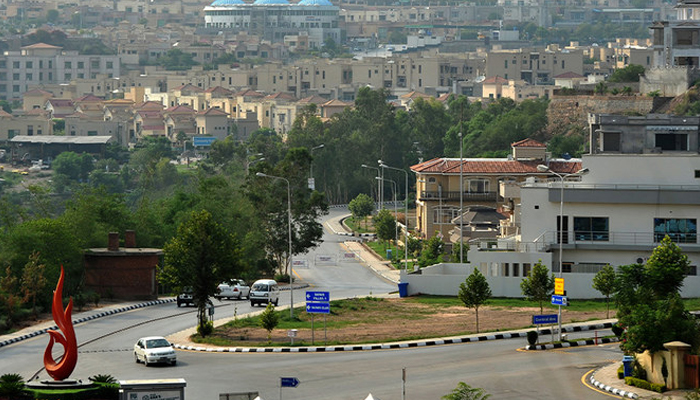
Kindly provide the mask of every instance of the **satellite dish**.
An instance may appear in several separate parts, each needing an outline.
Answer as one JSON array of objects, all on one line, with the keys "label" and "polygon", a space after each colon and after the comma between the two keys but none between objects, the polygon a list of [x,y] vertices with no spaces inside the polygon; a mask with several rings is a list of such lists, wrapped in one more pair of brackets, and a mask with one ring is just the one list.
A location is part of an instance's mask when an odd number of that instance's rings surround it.
[{"label": "satellite dish", "polygon": [[475,78],[474,81],[478,83],[481,82],[482,82],[487,78],[484,76],[479,76]]}]

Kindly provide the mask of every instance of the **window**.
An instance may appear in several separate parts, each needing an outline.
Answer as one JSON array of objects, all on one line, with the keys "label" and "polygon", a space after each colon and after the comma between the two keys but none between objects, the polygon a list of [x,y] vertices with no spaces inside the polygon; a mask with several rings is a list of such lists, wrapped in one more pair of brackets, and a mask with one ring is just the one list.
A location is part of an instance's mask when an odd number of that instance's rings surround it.
[{"label": "window", "polygon": [[27,61],[26,63],[26,67],[27,69],[32,68],[33,68],[33,62],[31,61]]},{"label": "window", "polygon": [[655,242],[660,242],[667,234],[673,242],[680,243],[697,243],[697,219],[680,219],[654,218],[654,238]]},{"label": "window", "polygon": [[513,269],[512,273],[513,277],[518,277],[519,275],[519,263],[513,263]]},{"label": "window", "polygon": [[77,68],[80,69],[84,69],[84,62],[82,61],[78,61],[77,64]]},{"label": "window", "polygon": [[66,61],[64,64],[64,68],[69,69],[73,68],[72,67],[72,63],[70,61]]},{"label": "window", "polygon": [[655,134],[655,146],[667,151],[684,151],[688,150],[688,134],[668,133],[664,133],[660,134]]},{"label": "window", "polygon": [[459,211],[457,207],[444,206],[442,207],[437,207],[433,208],[433,224],[451,224],[450,220],[451,221],[459,215]]},{"label": "window", "polygon": [[527,277],[529,275],[531,267],[531,264],[529,263],[523,263],[523,277]]},{"label": "window", "polygon": [[100,63],[99,60],[92,60],[91,63],[91,68],[96,69],[100,67]]},{"label": "window", "polygon": [[609,218],[605,217],[574,217],[574,233],[576,240],[595,241],[609,241]]},{"label": "window", "polygon": [[13,73],[13,79],[14,81],[18,81],[20,78],[20,74],[18,73]]},{"label": "window", "polygon": [[107,61],[106,64],[106,68],[109,69],[113,69],[113,62],[111,61]]},{"label": "window", "polygon": [[469,193],[489,193],[489,180],[485,179],[470,179],[468,182],[467,189]]},{"label": "window", "polygon": [[20,62],[18,61],[13,61],[13,68],[15,69],[19,69],[20,67]]},{"label": "window", "polygon": [[503,276],[507,277],[510,276],[509,269],[509,263],[504,263],[503,266]]}]

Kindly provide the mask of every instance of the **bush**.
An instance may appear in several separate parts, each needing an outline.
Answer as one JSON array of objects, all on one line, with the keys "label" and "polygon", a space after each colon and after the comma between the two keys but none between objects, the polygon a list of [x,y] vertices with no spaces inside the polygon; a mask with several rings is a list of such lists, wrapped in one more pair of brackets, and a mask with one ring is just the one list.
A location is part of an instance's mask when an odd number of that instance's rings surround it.
[{"label": "bush", "polygon": [[535,331],[528,331],[527,334],[527,339],[528,343],[532,346],[536,344],[538,339],[538,333]]},{"label": "bush", "polygon": [[274,280],[278,282],[287,283],[291,282],[290,281],[289,274],[277,274],[274,276]]},{"label": "bush", "polygon": [[618,323],[616,324],[614,324],[611,329],[613,333],[619,339],[623,332],[624,332],[624,328]]},{"label": "bush", "polygon": [[661,385],[649,382],[645,380],[640,379],[633,377],[626,377],[624,382],[628,385],[638,387],[638,388],[657,392],[662,393],[666,391],[667,389],[666,385]]},{"label": "bush", "polygon": [[642,380],[647,380],[647,374],[645,369],[641,366],[639,362],[635,359],[633,366],[632,377]]},{"label": "bush", "polygon": [[25,383],[23,378],[20,374],[13,373],[1,375],[0,378],[0,395],[7,396],[11,398],[15,398],[23,394],[25,387]]},{"label": "bush", "polygon": [[208,321],[203,324],[198,325],[197,328],[197,333],[202,337],[204,337],[212,334],[214,329],[213,322],[209,321]]},{"label": "bush", "polygon": [[618,379],[622,379],[621,380],[625,378],[624,375],[624,365],[621,365],[617,370],[617,375]]}]

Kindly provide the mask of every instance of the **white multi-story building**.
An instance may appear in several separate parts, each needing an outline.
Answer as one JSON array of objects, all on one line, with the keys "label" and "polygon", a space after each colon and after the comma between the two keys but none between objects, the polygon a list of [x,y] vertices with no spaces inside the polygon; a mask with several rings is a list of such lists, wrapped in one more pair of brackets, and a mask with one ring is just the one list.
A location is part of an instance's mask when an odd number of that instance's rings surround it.
[{"label": "white multi-story building", "polygon": [[69,83],[73,80],[84,79],[95,79],[99,76],[105,76],[109,79],[119,77],[120,73],[120,66],[119,55],[81,55],[76,51],[65,51],[60,47],[40,43],[22,47],[20,51],[7,51],[0,55],[0,99],[20,99],[23,93],[35,86],[52,84]]},{"label": "white multi-story building", "polygon": [[479,268],[489,281],[495,296],[520,297],[521,293],[519,285],[534,263],[540,261],[554,273],[563,277],[568,296],[574,298],[592,298],[602,296],[592,288],[592,277],[605,265],[619,266],[645,262],[667,234],[688,257],[692,266],[682,290],[683,296],[700,297],[700,279],[697,275],[697,267],[700,263],[700,244],[697,233],[697,223],[700,218],[700,187],[699,118],[651,114],[640,118],[620,115],[595,115],[590,117],[590,153],[582,156],[582,166],[590,172],[576,181],[570,181],[554,175],[551,180],[531,179],[522,185],[520,193],[520,231],[515,235],[498,239],[471,242],[467,258],[470,264],[446,264],[423,269],[420,275],[402,275],[402,282],[408,282],[409,293],[457,294],[459,285],[474,268]]},{"label": "white multi-story building", "polygon": [[310,48],[320,48],[328,37],[337,43],[341,42],[340,29],[338,25],[340,7],[335,6],[328,0],[302,0],[294,4],[290,3],[286,0],[257,0],[253,3],[246,3],[241,0],[216,0],[204,9],[206,27],[252,34],[274,43],[283,43],[285,36],[308,33]]}]

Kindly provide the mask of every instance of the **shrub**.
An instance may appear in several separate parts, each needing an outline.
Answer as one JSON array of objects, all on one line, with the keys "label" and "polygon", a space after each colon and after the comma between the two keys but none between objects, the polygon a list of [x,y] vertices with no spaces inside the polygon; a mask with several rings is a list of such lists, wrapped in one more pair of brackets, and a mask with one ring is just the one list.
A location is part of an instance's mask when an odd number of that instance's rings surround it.
[{"label": "shrub", "polygon": [[274,276],[274,280],[278,282],[287,283],[291,282],[290,281],[290,279],[289,274],[277,274]]},{"label": "shrub", "polygon": [[649,382],[645,380],[640,379],[633,377],[626,377],[624,382],[628,385],[638,387],[638,388],[657,392],[662,393],[666,391],[667,389],[666,385],[661,385]]},{"label": "shrub", "polygon": [[641,366],[639,362],[635,359],[633,366],[632,377],[643,380],[647,380],[647,374],[645,369]]},{"label": "shrub", "polygon": [[538,339],[538,333],[535,331],[528,331],[527,334],[527,340],[528,342],[531,346],[536,344]]},{"label": "shrub", "polygon": [[624,365],[621,365],[617,370],[617,375],[618,379],[622,379],[621,380],[625,378],[624,375]]},{"label": "shrub", "polygon": [[10,396],[10,398],[14,398],[18,396],[22,395],[25,388],[25,383],[23,378],[20,374],[13,373],[1,375],[0,378],[0,395],[6,396]]},{"label": "shrub", "polygon": [[616,324],[614,324],[611,329],[613,333],[619,339],[623,332],[624,332],[624,328],[618,323]]},{"label": "shrub", "polygon": [[207,321],[202,324],[197,325],[197,333],[202,337],[208,336],[208,335],[212,334],[214,329],[213,322],[209,321]]}]

